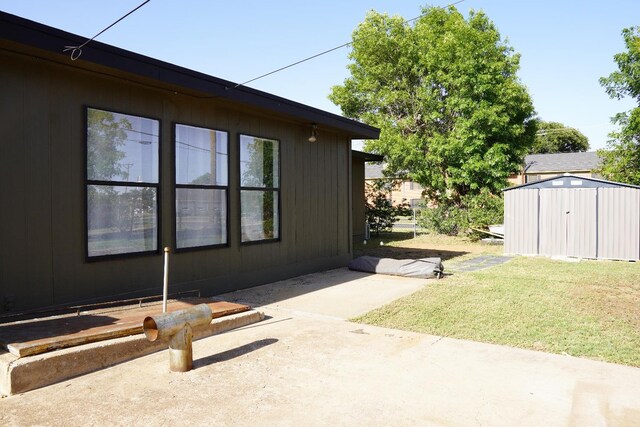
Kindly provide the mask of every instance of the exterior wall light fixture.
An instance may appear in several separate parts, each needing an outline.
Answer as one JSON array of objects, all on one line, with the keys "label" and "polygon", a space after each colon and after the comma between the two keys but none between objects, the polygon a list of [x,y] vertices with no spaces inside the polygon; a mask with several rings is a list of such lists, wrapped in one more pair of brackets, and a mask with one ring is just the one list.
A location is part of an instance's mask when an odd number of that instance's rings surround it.
[{"label": "exterior wall light fixture", "polygon": [[317,141],[317,124],[313,123],[310,137],[308,139],[309,142],[313,143]]}]

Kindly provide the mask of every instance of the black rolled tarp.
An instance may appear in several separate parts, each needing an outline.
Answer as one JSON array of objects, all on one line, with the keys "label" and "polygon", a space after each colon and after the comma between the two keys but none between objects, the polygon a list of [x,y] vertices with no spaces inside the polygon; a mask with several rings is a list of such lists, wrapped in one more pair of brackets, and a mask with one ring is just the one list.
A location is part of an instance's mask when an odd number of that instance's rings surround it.
[{"label": "black rolled tarp", "polygon": [[352,270],[373,273],[419,278],[438,278],[442,277],[444,267],[440,258],[405,259],[401,260],[368,256],[362,256],[352,260],[348,265],[348,269]]}]

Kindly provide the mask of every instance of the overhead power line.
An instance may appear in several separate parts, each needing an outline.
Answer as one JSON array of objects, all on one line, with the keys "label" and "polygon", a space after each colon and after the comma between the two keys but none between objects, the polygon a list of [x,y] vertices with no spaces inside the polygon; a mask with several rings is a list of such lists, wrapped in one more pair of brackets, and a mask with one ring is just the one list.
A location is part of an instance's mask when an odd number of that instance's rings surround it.
[{"label": "overhead power line", "polygon": [[[308,57],[264,74],[241,83],[237,84],[231,88],[227,88],[227,90],[234,89],[247,84],[284,70],[316,58],[339,49],[349,46],[354,43],[351,41]],[[456,5],[465,1],[466,0],[459,0],[449,4],[443,7],[447,8]],[[405,22],[409,23],[421,18],[427,14],[421,14],[421,15],[405,21]]]},{"label": "overhead power line", "polygon": [[146,0],[135,8],[114,22],[91,38],[87,40],[79,46],[65,46],[63,52],[71,51],[70,58],[74,61],[80,57],[82,53],[82,48],[99,36],[136,11],[151,1],[152,0]]}]

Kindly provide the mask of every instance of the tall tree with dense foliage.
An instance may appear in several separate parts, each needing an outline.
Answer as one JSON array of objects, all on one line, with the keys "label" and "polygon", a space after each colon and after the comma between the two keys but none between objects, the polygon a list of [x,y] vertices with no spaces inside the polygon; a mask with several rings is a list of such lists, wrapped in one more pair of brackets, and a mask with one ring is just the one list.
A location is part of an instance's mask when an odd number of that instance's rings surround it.
[{"label": "tall tree with dense foliage", "polygon": [[553,122],[538,121],[537,126],[537,131],[534,144],[529,152],[533,154],[559,153],[578,152],[583,152],[589,150],[589,145],[588,138],[578,130],[574,128],[567,127],[561,123]]},{"label": "tall tree with dense foliage", "polygon": [[471,12],[466,20],[455,8],[425,8],[421,17],[411,24],[401,17],[371,12],[353,33],[350,70],[351,74],[342,85],[333,87],[329,98],[342,109],[343,114],[380,128],[380,140],[366,142],[365,149],[384,155],[392,175],[403,176],[424,186],[427,197],[435,201],[447,200],[459,205],[466,194],[478,194],[483,188],[495,193],[505,186],[508,174],[517,170],[533,142],[535,132],[534,109],[526,88],[518,81],[519,58],[501,37],[494,25],[483,12]]},{"label": "tall tree with dense foliage", "polygon": [[600,79],[600,83],[611,98],[620,99],[629,96],[639,105],[630,111],[619,113],[611,119],[613,123],[619,125],[619,130],[610,134],[611,139],[607,145],[608,150],[600,150],[599,154],[603,159],[603,163],[599,173],[606,178],[631,184],[640,185],[640,25],[622,30],[627,51],[615,55],[614,59],[619,69],[608,76]]}]

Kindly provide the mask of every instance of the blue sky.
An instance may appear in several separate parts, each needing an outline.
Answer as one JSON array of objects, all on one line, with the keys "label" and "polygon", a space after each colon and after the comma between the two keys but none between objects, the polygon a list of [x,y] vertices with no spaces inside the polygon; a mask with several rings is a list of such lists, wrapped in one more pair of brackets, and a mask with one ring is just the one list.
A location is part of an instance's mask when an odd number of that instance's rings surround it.
[{"label": "blue sky", "polygon": [[[153,0],[99,37],[100,41],[235,82],[243,82],[296,61],[350,41],[352,31],[371,9],[411,19],[418,16],[424,5],[445,6],[447,2],[424,3],[419,1],[401,0],[284,1]],[[589,138],[592,149],[604,148],[608,133],[613,129],[608,119],[615,114],[633,107],[631,100],[618,101],[609,99],[597,80],[615,70],[613,55],[625,49],[620,32],[623,28],[640,24],[640,0],[581,1],[577,0],[534,1],[498,0],[466,0],[456,6],[465,16],[470,9],[484,11],[521,58],[520,80],[528,87],[538,114],[543,120],[557,121],[578,129]],[[138,5],[142,0],[99,1],[95,0],[0,0],[0,10],[14,14],[89,38]],[[332,86],[341,83],[347,76],[348,48],[344,48],[247,85],[334,113],[341,111],[326,98]]]}]

